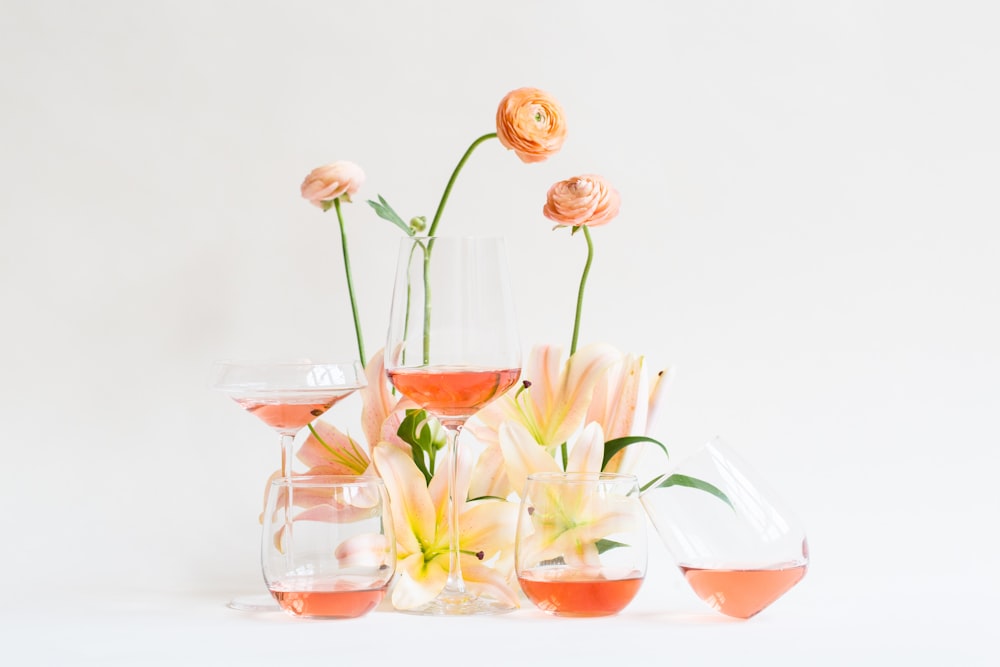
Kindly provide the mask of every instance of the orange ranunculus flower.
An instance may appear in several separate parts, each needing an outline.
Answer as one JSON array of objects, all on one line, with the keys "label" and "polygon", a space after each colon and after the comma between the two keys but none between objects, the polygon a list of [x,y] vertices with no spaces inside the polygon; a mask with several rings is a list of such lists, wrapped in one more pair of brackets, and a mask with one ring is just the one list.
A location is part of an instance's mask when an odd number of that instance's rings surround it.
[{"label": "orange ranunculus flower", "polygon": [[554,184],[547,193],[547,201],[543,208],[543,215],[561,225],[586,226],[593,227],[605,224],[617,216],[620,206],[620,195],[602,176],[588,174],[567,179]]},{"label": "orange ranunculus flower", "polygon": [[331,201],[340,197],[350,202],[350,196],[355,194],[365,180],[365,174],[359,166],[351,162],[345,161],[338,161],[327,165],[318,167],[308,174],[302,184],[301,189],[302,196],[318,207],[323,208],[323,202]]},{"label": "orange ranunculus flower", "polygon": [[561,149],[566,133],[566,129],[563,110],[556,100],[543,91],[535,88],[520,88],[507,94],[500,103],[497,112],[496,122],[498,139],[504,147],[515,152],[524,163],[542,162]]}]

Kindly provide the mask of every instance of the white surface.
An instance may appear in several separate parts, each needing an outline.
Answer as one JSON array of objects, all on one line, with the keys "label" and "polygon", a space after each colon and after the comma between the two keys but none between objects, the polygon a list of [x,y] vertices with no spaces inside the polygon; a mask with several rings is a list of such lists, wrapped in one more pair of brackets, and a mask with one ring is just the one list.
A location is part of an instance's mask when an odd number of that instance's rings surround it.
[{"label": "white surface", "polygon": [[[570,653],[591,657],[617,650],[632,658],[761,664],[878,663],[889,656],[987,663],[997,655],[985,636],[999,590],[994,561],[1000,360],[1000,244],[997,8],[989,2],[551,2],[459,3],[37,2],[6,0],[0,22],[0,372],[0,433],[4,475],[0,641],[18,664],[264,664],[284,650],[315,658],[376,653],[443,661],[448,637],[461,661],[489,665],[509,647],[525,660]],[[373,351],[385,330],[396,231],[369,212],[363,200],[381,192],[406,216],[431,213],[454,164],[472,138],[492,130],[496,104],[506,91],[526,84],[549,90],[565,106],[570,132],[563,152],[544,164],[524,165],[494,142],[480,148],[463,172],[441,226],[445,234],[504,231],[519,271],[515,280],[523,341],[569,343],[584,240],[553,232],[539,211],[550,183],[595,170],[615,182],[625,202],[618,220],[593,232],[597,251],[584,308],[583,341],[608,341],[675,372],[661,435],[677,454],[717,433],[739,448],[797,505],[808,527],[814,566],[798,589],[749,624],[678,615],[692,603],[680,586],[663,596],[648,582],[634,608],[616,619],[563,622],[525,611],[503,618],[444,621],[381,613],[348,625],[240,615],[221,606],[230,595],[259,586],[256,519],[265,478],[278,463],[277,439],[209,388],[211,363],[229,357],[354,356],[335,220],[299,200],[298,184],[312,167],[341,158],[361,164],[369,181],[346,214],[366,336]]]}]

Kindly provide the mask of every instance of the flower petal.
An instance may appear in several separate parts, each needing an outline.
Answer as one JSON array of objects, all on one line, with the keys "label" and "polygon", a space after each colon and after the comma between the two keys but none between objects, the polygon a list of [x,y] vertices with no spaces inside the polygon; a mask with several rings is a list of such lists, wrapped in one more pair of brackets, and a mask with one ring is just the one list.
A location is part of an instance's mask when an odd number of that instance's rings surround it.
[{"label": "flower petal", "polygon": [[494,599],[504,602],[516,608],[520,606],[518,596],[513,588],[509,579],[502,571],[490,567],[481,562],[474,556],[463,554],[461,559],[463,578],[469,591],[477,595]]},{"label": "flower petal", "polygon": [[437,558],[426,564],[421,553],[415,553],[397,563],[397,572],[400,576],[394,585],[391,600],[394,607],[400,610],[415,609],[430,601],[444,588],[448,574],[447,570],[448,558]]},{"label": "flower petal", "polygon": [[[600,422],[607,440],[633,435],[645,435],[648,410],[648,380],[643,356],[627,354],[601,378],[595,389],[586,420]],[[613,457],[606,468],[607,472],[627,472],[634,468],[642,449],[632,446],[624,449]]]},{"label": "flower petal", "polygon": [[518,503],[502,500],[486,500],[468,506],[467,510],[460,516],[460,548],[474,553],[482,551],[486,560],[513,550],[518,514]]},{"label": "flower petal", "polygon": [[498,442],[487,445],[477,460],[471,477],[468,498],[478,498],[488,496],[505,498],[513,491],[506,470],[506,465],[502,450]]},{"label": "flower petal", "polygon": [[672,379],[672,374],[667,368],[659,372],[653,381],[649,396],[646,430],[645,435],[656,438],[660,428],[659,422],[661,415],[661,407],[666,390]]},{"label": "flower petal", "polygon": [[536,472],[559,472],[559,467],[555,460],[532,436],[525,426],[515,421],[509,421],[502,424],[500,428],[500,444],[506,464],[507,474],[513,489],[519,494],[523,494],[524,487],[527,475]]},{"label": "flower petal", "polygon": [[434,543],[436,530],[436,515],[435,508],[427,491],[425,479],[411,458],[397,448],[386,443],[380,443],[375,447],[374,456],[377,469],[384,482],[389,496],[398,549],[401,555],[422,552],[422,545]]},{"label": "flower petal", "polygon": [[377,568],[383,564],[392,562],[391,555],[391,546],[386,535],[372,532],[355,535],[343,541],[336,547],[334,554],[338,561],[338,565],[342,568],[360,567],[369,568]]},{"label": "flower petal", "polygon": [[619,352],[610,345],[598,343],[585,346],[567,360],[565,369],[561,377],[557,400],[548,417],[542,442],[548,447],[563,443],[579,427],[584,418],[591,399],[594,387],[603,374],[620,356]]},{"label": "flower petal", "polygon": [[366,368],[367,385],[360,390],[362,399],[362,427],[369,444],[376,443],[384,439],[381,435],[384,422],[397,407],[397,400],[390,394],[384,367],[384,350],[380,349],[373,355]]},{"label": "flower petal", "polygon": [[311,468],[321,466],[330,471],[325,474],[355,475],[362,474],[369,466],[370,458],[361,445],[332,425],[319,420],[313,423],[313,427],[319,436],[310,434],[299,449],[297,457]]},{"label": "flower petal", "polygon": [[583,430],[576,439],[572,446],[567,466],[567,471],[578,472],[600,472],[603,460],[605,439],[600,424],[591,421]]}]

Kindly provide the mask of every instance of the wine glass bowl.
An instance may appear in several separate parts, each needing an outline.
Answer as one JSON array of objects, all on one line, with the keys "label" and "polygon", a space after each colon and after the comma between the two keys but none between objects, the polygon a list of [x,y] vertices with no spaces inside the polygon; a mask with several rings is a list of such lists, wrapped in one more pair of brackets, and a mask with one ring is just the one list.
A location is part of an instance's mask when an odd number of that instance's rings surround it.
[{"label": "wine glass bowl", "polygon": [[754,616],[780,598],[804,577],[809,561],[805,531],[794,513],[734,451],[718,438],[701,447],[671,470],[670,475],[707,482],[725,495],[729,503],[699,488],[687,488],[683,485],[653,486],[642,493],[641,501],[651,521],[690,587],[710,607],[728,616],[744,619]]},{"label": "wine glass bowl", "polygon": [[639,591],[645,575],[647,555],[646,520],[640,503],[638,482],[636,476],[610,473],[536,473],[528,476],[522,495],[518,517],[515,552],[515,571],[522,591],[535,606],[552,615],[581,617],[614,615],[623,610]]},{"label": "wine glass bowl", "polygon": [[520,375],[521,359],[504,245],[501,238],[471,237],[407,237],[400,243],[385,354],[386,377],[396,390],[436,418],[448,431],[448,498],[449,574],[443,590],[432,602],[409,612],[421,614],[456,615],[501,613],[514,609],[507,602],[471,593],[462,577],[459,555],[458,504],[452,496],[456,486],[458,437],[466,420],[515,385]]},{"label": "wine glass bowl", "polygon": [[395,570],[395,541],[387,493],[380,478],[373,476],[305,476],[275,479],[270,485],[265,509],[261,548],[262,568],[267,587],[282,609],[292,616],[310,618],[355,618],[367,614],[382,601]]}]

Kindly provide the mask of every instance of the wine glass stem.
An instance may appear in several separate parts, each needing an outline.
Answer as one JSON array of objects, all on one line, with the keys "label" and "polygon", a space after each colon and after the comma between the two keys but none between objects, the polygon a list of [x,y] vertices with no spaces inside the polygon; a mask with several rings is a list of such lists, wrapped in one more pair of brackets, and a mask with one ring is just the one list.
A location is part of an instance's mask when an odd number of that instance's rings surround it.
[{"label": "wine glass stem", "polygon": [[460,551],[459,509],[461,504],[455,497],[458,475],[458,441],[464,422],[459,421],[443,424],[449,431],[448,486],[448,502],[447,506],[449,539],[449,572],[444,591],[445,594],[462,595],[466,592],[461,568]]}]

